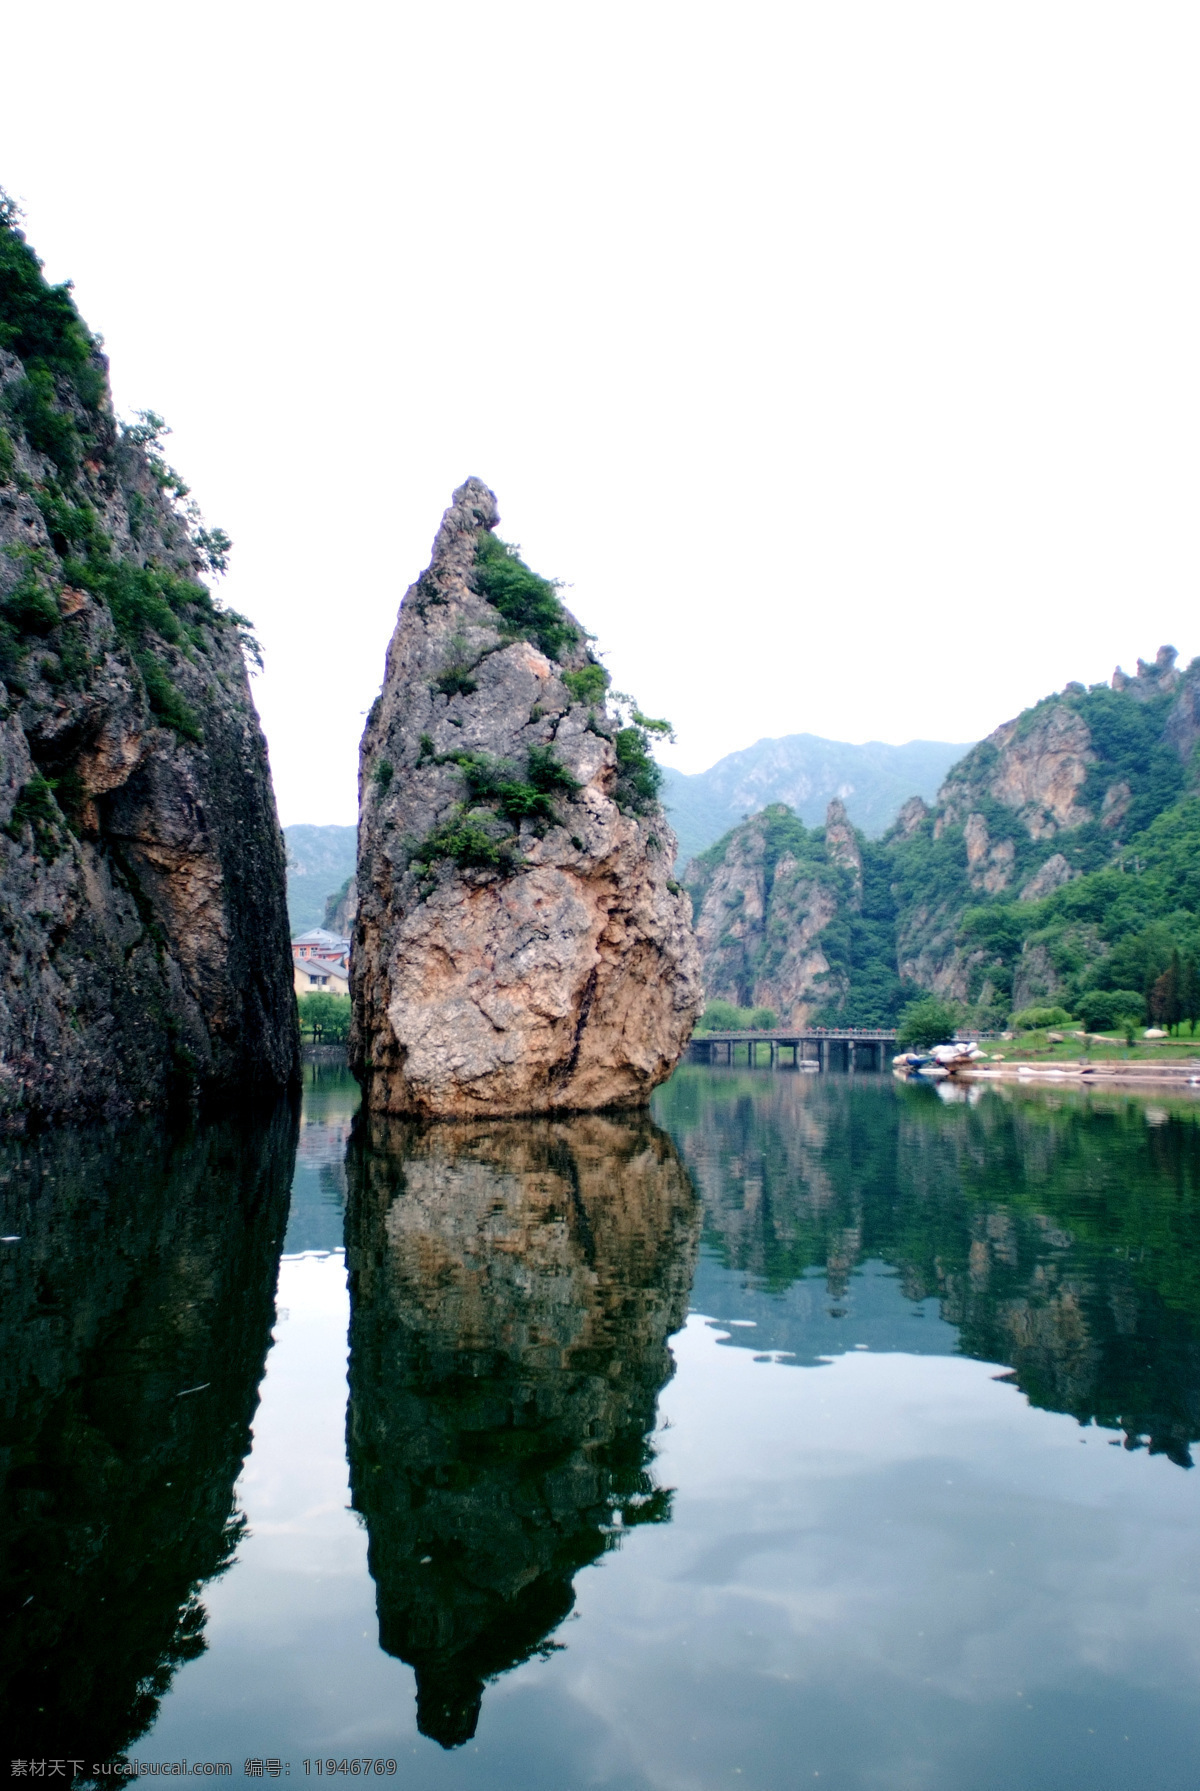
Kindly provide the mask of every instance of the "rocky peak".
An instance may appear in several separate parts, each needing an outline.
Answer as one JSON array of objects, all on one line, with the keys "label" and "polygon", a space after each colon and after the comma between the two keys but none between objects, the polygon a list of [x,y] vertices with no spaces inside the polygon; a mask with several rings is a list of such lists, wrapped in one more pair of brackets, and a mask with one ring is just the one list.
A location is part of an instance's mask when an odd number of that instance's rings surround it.
[{"label": "rocky peak", "polygon": [[863,861],[857,835],[840,798],[834,798],[828,805],[825,824],[825,846],[830,861],[848,871],[853,885],[852,905],[857,908],[862,906]]},{"label": "rocky peak", "polygon": [[918,829],[931,812],[927,803],[918,795],[910,798],[901,806],[890,833],[904,839],[910,838]]},{"label": "rocky peak", "polygon": [[1177,651],[1173,646],[1165,645],[1159,648],[1152,665],[1138,657],[1136,676],[1130,677],[1118,666],[1114,671],[1110,687],[1115,691],[1128,693],[1138,700],[1147,701],[1175,690],[1182,676],[1176,668]]},{"label": "rocky peak", "polygon": [[671,880],[674,840],[659,804],[649,736],[663,725],[609,706],[607,674],[589,652],[586,634],[547,580],[538,577],[493,532],[500,517],[493,492],[473,478],[457,489],[435,537],[432,561],[404,597],[388,653],[383,690],[369,717],[362,744],[352,1056],[371,1107],[397,1113],[485,1115],[638,1104],[673,1069],[691,1028],[701,991],[686,897]]}]

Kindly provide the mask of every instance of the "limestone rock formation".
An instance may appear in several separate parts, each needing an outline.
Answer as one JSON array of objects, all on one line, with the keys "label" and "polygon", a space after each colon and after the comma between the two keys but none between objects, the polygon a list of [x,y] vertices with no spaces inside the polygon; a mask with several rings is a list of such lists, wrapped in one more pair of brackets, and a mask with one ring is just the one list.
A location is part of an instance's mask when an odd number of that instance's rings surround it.
[{"label": "limestone rock formation", "polygon": [[355,879],[352,874],[339,890],[329,897],[326,902],[323,925],[326,929],[344,937],[349,937],[352,932],[357,911],[357,891]]},{"label": "limestone rock formation", "polygon": [[701,951],[706,999],[774,1010],[782,1024],[804,1025],[819,1008],[837,1004],[846,990],[843,967],[833,965],[823,939],[834,918],[861,909],[863,892],[862,847],[839,799],[829,804],[825,829],[809,832],[784,804],[771,804],[690,863],[684,877],[695,907],[697,940]]},{"label": "limestone rock formation", "polygon": [[586,635],[553,591],[498,540],[496,497],[474,478],[457,490],[435,539],[432,563],[405,595],[389,650],[382,694],[371,711],[362,743],[351,1059],[369,1107],[388,1112],[463,1117],[640,1104],[672,1070],[690,1033],[701,992],[686,895],[670,880],[675,843],[657,801],[645,725],[635,714],[620,726],[605,703],[607,676],[588,652]]},{"label": "limestone rock formation", "polygon": [[911,836],[930,813],[929,807],[920,795],[909,798],[902,806],[890,831],[894,837],[907,838]]},{"label": "limestone rock formation", "polygon": [[1050,701],[1027,718],[1004,723],[982,744],[991,750],[985,754],[978,747],[951,774],[940,793],[935,826],[935,838],[949,826],[964,824],[975,803],[976,788],[982,783],[995,801],[1016,813],[1029,837],[1037,841],[1080,825],[1092,817],[1078,797],[1096,758],[1085,718],[1065,702]]},{"label": "limestone rock formation", "polygon": [[834,798],[828,805],[824,833],[826,851],[831,862],[842,867],[849,873],[852,889],[851,906],[861,908],[863,884],[863,858],[856,831],[850,821],[843,803],[839,798]]},{"label": "limestone rock formation", "polygon": [[1018,899],[1022,901],[1038,901],[1071,880],[1074,874],[1066,858],[1059,852],[1044,862],[1038,870],[1021,888]]},{"label": "limestone rock formation", "polygon": [[111,411],[106,363],[65,288],[49,287],[7,206],[0,205],[0,922],[5,948],[0,993],[0,1126],[19,1126],[32,1116],[125,1112],[178,1091],[223,1094],[278,1089],[295,1076],[298,1050],[284,894],[284,861],[266,754],[243,663],[240,619],[220,609],[200,577],[229,544],[202,530],[180,503],[180,483],[156,450],[155,423],[122,430]]},{"label": "limestone rock formation", "polygon": [[617,1545],[629,1527],[670,1517],[670,1490],[656,1486],[651,1471],[655,1401],[674,1369],[666,1339],[683,1323],[697,1254],[701,1209],[670,1139],[641,1114],[426,1126],[371,1114],[357,1128],[348,1164],[347,1256],[351,1293],[348,1447],[353,1503],[367,1525],[382,1648],[415,1666],[419,1728],[448,1748],[474,1734],[485,1683],[543,1649],[574,1603],[573,1575]]}]

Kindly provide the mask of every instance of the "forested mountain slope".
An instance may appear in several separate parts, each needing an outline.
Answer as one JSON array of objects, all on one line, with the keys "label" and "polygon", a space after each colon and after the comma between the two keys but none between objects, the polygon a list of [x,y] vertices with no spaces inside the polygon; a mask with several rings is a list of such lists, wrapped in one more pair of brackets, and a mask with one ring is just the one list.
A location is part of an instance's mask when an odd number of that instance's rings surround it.
[{"label": "forested mountain slope", "polygon": [[[1131,677],[1117,671],[1110,685],[1070,685],[999,728],[952,768],[932,809],[914,797],[879,843],[856,840],[862,864],[861,894],[847,882],[845,847],[834,864],[822,829],[809,832],[785,811],[743,824],[687,868],[705,957],[708,994],[771,1007],[793,1020],[886,1020],[911,993],[929,989],[955,1001],[979,1024],[1000,1023],[1014,1010],[1045,999],[1076,1005],[1089,989],[1148,992],[1178,952],[1183,960],[1200,952],[1200,801],[1196,750],[1200,737],[1200,660],[1181,672],[1169,647]],[[753,918],[758,892],[736,868],[755,856],[756,828],[762,837],[762,924]],[[780,980],[780,966],[807,953],[807,978]],[[802,865],[807,867],[803,917],[792,895]]]},{"label": "forested mountain slope", "polygon": [[357,827],[352,825],[297,823],[284,828],[287,857],[287,896],[292,935],[325,924],[328,899],[342,890],[353,873],[356,853]]}]

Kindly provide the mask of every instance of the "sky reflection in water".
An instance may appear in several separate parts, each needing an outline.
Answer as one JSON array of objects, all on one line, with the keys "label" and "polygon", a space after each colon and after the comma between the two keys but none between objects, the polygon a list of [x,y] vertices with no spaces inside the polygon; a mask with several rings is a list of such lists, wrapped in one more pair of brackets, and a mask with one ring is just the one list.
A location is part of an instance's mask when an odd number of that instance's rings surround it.
[{"label": "sky reflection in water", "polygon": [[[973,1109],[886,1080],[684,1068],[642,1118],[472,1128],[360,1128],[346,1156],[356,1091],[326,1071],[307,1093],[255,1441],[235,1488],[250,1528],[225,1575],[199,1585],[206,1650],[161,1674],[162,1703],[132,1757],[394,1756],[406,1786],[1184,1787],[1200,1754],[1200,1529],[1196,1478],[1183,1465],[1200,1433],[1200,1127],[1196,1108],[992,1092]],[[27,1535],[70,1549],[22,1484],[58,1485],[63,1437],[98,1400],[102,1369],[124,1386],[114,1445],[149,1486],[163,1453],[145,1382],[155,1326],[113,1293],[80,1391],[29,1391],[18,1479]],[[228,1519],[245,1373],[191,1445],[209,1443],[206,1509]],[[135,1588],[146,1537],[124,1505],[71,1516],[105,1518]],[[196,1271],[196,1228],[142,1245]],[[247,1262],[242,1311],[261,1299],[263,1264]],[[139,1385],[143,1443],[120,1431]]]}]

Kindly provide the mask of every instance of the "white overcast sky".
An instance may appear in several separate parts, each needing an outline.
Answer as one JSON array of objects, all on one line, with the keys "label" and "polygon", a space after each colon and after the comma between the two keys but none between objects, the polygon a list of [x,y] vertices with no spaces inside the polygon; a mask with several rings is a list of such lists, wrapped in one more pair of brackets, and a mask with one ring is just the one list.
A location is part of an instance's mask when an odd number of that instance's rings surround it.
[{"label": "white overcast sky", "polygon": [[1094,681],[1171,640],[1185,658],[1199,649],[1197,509],[1200,414],[1200,14],[1194,4],[988,0],[779,3],[306,3],[51,0],[5,10],[0,172],[53,279],[72,277],[85,318],[106,337],[119,409],[156,408],[174,426],[169,455],[236,546],[225,598],[257,623],[268,669],[256,683],[284,823],[354,820],[357,742],[402,592],[421,568],[453,485],[476,473],[498,491],[505,533],[539,570],[561,578],[620,686],[679,729],[666,759],[692,771],[762,736],[807,731],[843,740],[972,739],[1071,677]]}]

